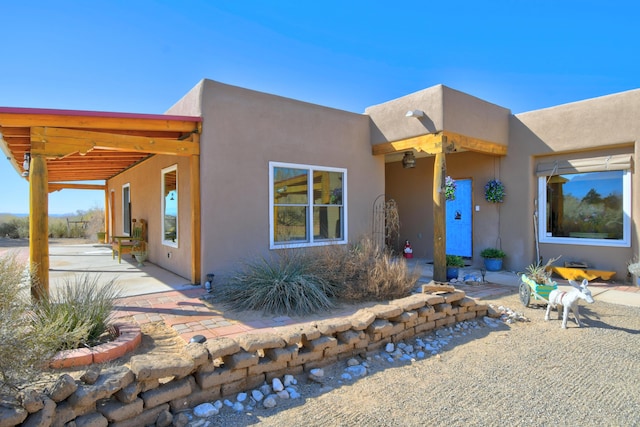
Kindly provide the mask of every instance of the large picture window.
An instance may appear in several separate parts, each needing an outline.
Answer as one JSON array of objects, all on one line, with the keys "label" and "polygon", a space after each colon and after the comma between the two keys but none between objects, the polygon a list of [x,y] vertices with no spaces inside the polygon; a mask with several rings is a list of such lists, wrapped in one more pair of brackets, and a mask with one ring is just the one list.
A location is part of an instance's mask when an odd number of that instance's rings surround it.
[{"label": "large picture window", "polygon": [[539,221],[541,242],[546,243],[604,246],[630,246],[631,181],[629,172],[625,170],[611,170],[590,172],[568,173],[539,177],[539,201],[540,212]]},{"label": "large picture window", "polygon": [[320,245],[346,242],[346,197],[347,173],[344,169],[270,162],[270,248]]}]

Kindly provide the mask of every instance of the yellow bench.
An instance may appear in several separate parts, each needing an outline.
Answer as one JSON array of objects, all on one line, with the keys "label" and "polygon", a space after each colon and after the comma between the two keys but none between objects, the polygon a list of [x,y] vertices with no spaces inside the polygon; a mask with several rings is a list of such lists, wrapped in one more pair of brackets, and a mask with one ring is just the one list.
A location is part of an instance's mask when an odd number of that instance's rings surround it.
[{"label": "yellow bench", "polygon": [[112,240],[111,244],[112,248],[112,259],[115,259],[116,252],[118,255],[118,260],[121,264],[121,258],[123,254],[131,253],[135,250],[138,250],[146,252],[147,238],[147,222],[143,219],[138,220],[134,219],[132,221],[132,229],[131,236],[112,236]]}]

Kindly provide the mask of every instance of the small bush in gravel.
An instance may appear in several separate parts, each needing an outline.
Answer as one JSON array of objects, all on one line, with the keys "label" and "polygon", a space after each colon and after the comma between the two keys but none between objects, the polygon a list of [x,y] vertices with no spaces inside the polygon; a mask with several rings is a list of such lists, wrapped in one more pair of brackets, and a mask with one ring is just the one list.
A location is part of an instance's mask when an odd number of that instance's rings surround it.
[{"label": "small bush in gravel", "polygon": [[28,314],[31,309],[29,287],[28,282],[29,276],[26,264],[18,261],[14,254],[0,256],[0,392],[18,388],[20,384],[25,384],[35,379],[41,371],[44,361],[48,360],[57,351],[52,343],[51,331],[46,327],[40,330],[33,330]]},{"label": "small bush in gravel", "polygon": [[316,274],[314,257],[307,251],[293,251],[283,250],[269,258],[265,258],[246,264],[244,271],[235,275],[225,286],[221,287],[218,299],[232,310],[256,310],[274,314],[287,315],[303,315],[310,314],[334,307],[331,299],[335,294],[335,290],[328,281]]},{"label": "small bush in gravel", "polygon": [[338,298],[347,301],[374,301],[389,300],[407,296],[411,292],[420,276],[420,271],[410,271],[404,258],[394,257],[391,252],[385,250],[368,238],[363,238],[356,245],[342,246],[328,246],[318,251],[316,264],[317,274],[322,276],[336,288]]},{"label": "small bush in gravel", "polygon": [[66,280],[49,299],[44,299],[35,304],[31,313],[32,326],[34,330],[48,329],[57,339],[57,350],[73,349],[83,347],[90,347],[97,344],[105,333],[109,333],[109,322],[115,302],[120,296],[120,290],[116,285],[115,279],[100,285],[100,276],[81,275],[72,280]]}]

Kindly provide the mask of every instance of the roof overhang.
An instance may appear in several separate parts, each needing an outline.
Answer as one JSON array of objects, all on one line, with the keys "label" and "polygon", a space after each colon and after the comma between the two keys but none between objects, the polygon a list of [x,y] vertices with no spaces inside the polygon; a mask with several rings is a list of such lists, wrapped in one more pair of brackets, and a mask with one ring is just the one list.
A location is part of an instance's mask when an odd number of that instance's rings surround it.
[{"label": "roof overhang", "polygon": [[0,107],[0,147],[19,175],[29,179],[24,166],[25,155],[39,155],[46,159],[48,173],[49,191],[55,191],[64,188],[87,188],[96,189],[96,185],[76,183],[80,181],[105,181],[154,154],[167,154],[181,156],[199,155],[199,135],[201,131],[201,117],[103,112]]}]

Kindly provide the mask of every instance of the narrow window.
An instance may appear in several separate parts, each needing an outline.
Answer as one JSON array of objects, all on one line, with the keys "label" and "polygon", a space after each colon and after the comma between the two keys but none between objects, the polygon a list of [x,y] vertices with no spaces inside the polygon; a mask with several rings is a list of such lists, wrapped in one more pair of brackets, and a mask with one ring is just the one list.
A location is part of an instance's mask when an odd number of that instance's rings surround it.
[{"label": "narrow window", "polygon": [[129,236],[131,232],[131,205],[130,188],[130,184],[126,183],[122,188],[122,215],[123,231],[123,235]]},{"label": "narrow window", "polygon": [[178,247],[178,235],[178,187],[177,164],[162,170],[162,198],[161,202],[162,210],[162,240],[164,245]]}]

